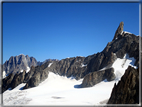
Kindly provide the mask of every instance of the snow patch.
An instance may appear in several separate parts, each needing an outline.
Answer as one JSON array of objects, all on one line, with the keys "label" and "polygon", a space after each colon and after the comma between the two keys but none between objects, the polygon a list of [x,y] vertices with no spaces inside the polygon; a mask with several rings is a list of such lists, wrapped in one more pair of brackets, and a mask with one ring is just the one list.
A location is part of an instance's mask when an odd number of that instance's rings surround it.
[{"label": "snow patch", "polygon": [[122,35],[124,31],[122,31],[121,34]]},{"label": "snow patch", "polygon": [[49,63],[48,67],[49,67],[54,63]]},{"label": "snow patch", "polygon": [[127,66],[132,66],[132,67],[136,68],[138,67],[134,66],[134,64],[136,60],[132,57],[130,58],[128,54],[125,54],[123,58],[121,59],[122,58],[117,58],[113,64],[112,66],[114,69],[114,73],[116,77],[115,80],[117,84],[118,82],[124,74],[126,69],[129,67]]},{"label": "snow patch", "polygon": [[[26,74],[27,73],[30,71],[30,68],[27,66]],[[20,70],[21,74],[24,70],[22,70],[24,69]]]},{"label": "snow patch", "polygon": [[87,66],[87,64],[83,65],[85,64],[81,63],[81,67],[83,67]]},{"label": "snow patch", "polygon": [[125,33],[132,34],[132,33],[125,31],[123,32]]},{"label": "snow patch", "polygon": [[6,76],[6,72],[4,70],[3,72],[3,78],[7,77]]},{"label": "snow patch", "polygon": [[23,72],[23,68],[20,72],[22,73]]},{"label": "snow patch", "polygon": [[105,70],[109,68],[107,67],[105,67],[99,70],[100,71]]},{"label": "snow patch", "polygon": [[28,66],[26,72],[27,74],[30,70],[30,68]]}]

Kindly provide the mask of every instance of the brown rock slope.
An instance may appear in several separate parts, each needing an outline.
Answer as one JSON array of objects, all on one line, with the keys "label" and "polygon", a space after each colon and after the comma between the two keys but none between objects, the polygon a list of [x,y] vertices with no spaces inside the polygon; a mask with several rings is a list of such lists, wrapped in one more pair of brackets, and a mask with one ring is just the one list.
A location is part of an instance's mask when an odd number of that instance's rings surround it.
[{"label": "brown rock slope", "polygon": [[82,89],[84,87],[88,87],[93,86],[102,81],[106,79],[107,81],[111,81],[115,79],[114,69],[112,68],[108,68],[110,69],[102,70],[95,72],[90,73],[84,77],[83,81],[81,85]]},{"label": "brown rock slope", "polygon": [[139,69],[134,69],[133,67],[129,66],[126,70],[124,75],[123,75],[121,79],[116,86],[116,84],[115,83],[112,91],[112,92],[107,104],[138,104],[139,102]]}]

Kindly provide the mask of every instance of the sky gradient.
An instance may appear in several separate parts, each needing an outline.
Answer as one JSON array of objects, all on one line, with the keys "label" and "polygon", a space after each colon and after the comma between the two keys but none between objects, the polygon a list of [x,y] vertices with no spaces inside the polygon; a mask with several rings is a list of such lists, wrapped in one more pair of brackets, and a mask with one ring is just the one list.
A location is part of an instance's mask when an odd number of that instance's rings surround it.
[{"label": "sky gradient", "polygon": [[35,57],[39,61],[43,61],[46,59],[63,59],[68,57],[85,56],[91,55],[95,53],[100,52],[104,49],[108,42],[112,41],[116,30],[122,20],[124,23],[124,30],[132,33],[139,36],[139,3],[3,3],[3,58],[3,62],[8,61],[11,56],[15,56],[21,54],[27,55]]}]

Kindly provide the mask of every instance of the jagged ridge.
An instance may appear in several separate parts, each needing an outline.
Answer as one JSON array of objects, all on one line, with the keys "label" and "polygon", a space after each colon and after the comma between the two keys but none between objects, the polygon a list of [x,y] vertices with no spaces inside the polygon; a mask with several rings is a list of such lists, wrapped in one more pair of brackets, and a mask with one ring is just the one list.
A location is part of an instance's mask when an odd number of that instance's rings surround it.
[{"label": "jagged ridge", "polygon": [[[102,73],[99,72],[101,77],[101,79],[94,81],[93,79],[88,79],[93,77],[87,76],[91,74],[88,73],[94,73],[92,74],[96,76],[99,74],[96,72],[105,67],[106,67],[109,69],[116,59],[117,58],[121,58],[127,53],[128,53],[130,57],[134,57],[136,60],[136,61],[135,65],[138,66],[139,64],[138,56],[139,50],[139,37],[134,35],[135,34],[131,34],[123,32],[117,34],[120,36],[114,37],[113,41],[108,43],[106,47],[102,52],[86,57],[76,57],[63,59],[59,61],[50,61],[45,63],[40,66],[33,67],[33,65],[31,68],[29,72],[25,74],[23,81],[20,81],[17,85],[25,81],[26,85],[24,88],[25,89],[37,86],[40,83],[45,80],[48,76],[48,71],[53,72],[62,76],[63,75],[64,76],[71,77],[72,76],[77,79],[84,78],[85,83],[81,83],[83,84],[82,87],[89,87],[95,85],[95,84],[100,82],[105,79],[111,80],[115,79],[114,78],[113,70],[111,70],[111,74],[107,74],[107,73],[109,70],[102,71]],[[3,92],[9,88],[12,87],[13,82],[12,81],[13,78],[11,78],[11,82],[9,82],[7,86],[10,86],[8,87],[4,87],[7,85],[3,85]],[[8,81],[9,76],[2,81]],[[23,74],[16,74],[18,75],[17,78],[20,75],[24,75],[24,71]],[[105,77],[106,74],[111,76],[108,78],[106,75]],[[16,78],[15,76],[14,80],[17,81]],[[106,72],[105,74],[104,76],[104,72]],[[48,66],[51,65],[50,67]]]}]

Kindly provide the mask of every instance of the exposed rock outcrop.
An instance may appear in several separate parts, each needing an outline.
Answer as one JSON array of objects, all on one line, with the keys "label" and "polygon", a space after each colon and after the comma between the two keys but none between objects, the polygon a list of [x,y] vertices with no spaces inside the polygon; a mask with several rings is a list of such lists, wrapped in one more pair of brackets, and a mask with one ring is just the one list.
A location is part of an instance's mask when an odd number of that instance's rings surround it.
[{"label": "exposed rock outcrop", "polygon": [[71,77],[71,76],[78,80],[78,79],[83,78],[84,75],[82,74],[86,71],[88,62],[91,61],[89,60],[95,56],[91,55],[85,58],[86,57],[75,57],[63,59],[59,61],[60,60],[49,61],[41,65],[42,66],[31,67],[31,69],[27,75],[24,82],[26,82],[26,86],[23,89],[31,88],[36,86],[47,78],[48,76],[49,71],[52,72],[53,72],[62,76],[64,76]]},{"label": "exposed rock outcrop", "polygon": [[118,38],[120,37],[118,36],[122,36],[123,26],[124,26],[124,22],[120,22],[120,23],[115,33],[115,35],[113,39],[114,40]]},{"label": "exposed rock outcrop", "polygon": [[[75,57],[63,59],[59,61],[60,60],[49,60],[45,62],[45,63],[40,66],[35,66],[37,67],[31,66],[31,67],[29,72],[27,74],[25,71],[21,73],[20,72],[14,73],[16,74],[11,73],[10,75],[3,79],[3,81],[9,81],[8,83],[4,82],[2,83],[4,84],[8,84],[8,86],[3,86],[3,92],[9,88],[13,89],[14,88],[20,84],[22,83],[26,83],[25,87],[22,89],[25,89],[35,87],[39,85],[39,83],[40,83],[45,80],[48,76],[49,71],[53,72],[62,76],[63,75],[69,77],[73,76],[74,78],[79,79],[83,77],[84,75],[82,74],[86,71],[88,62],[91,61],[89,60],[95,56],[93,55],[91,55],[87,57]],[[13,78],[10,76],[13,75]],[[10,77],[10,82],[9,80]]]},{"label": "exposed rock outcrop", "polygon": [[19,85],[20,84],[24,82],[26,71],[24,70],[23,72],[18,74],[19,73],[15,74],[15,75],[11,83],[11,87],[10,88],[12,89]]},{"label": "exposed rock outcrop", "polygon": [[138,66],[139,66],[139,36],[135,36],[134,34],[124,33],[123,32],[124,36],[123,37],[116,39],[108,43],[107,45],[102,52],[95,54],[94,55],[94,56],[90,61],[87,66],[87,70],[84,73],[84,75],[88,74],[88,73],[97,71],[109,65],[111,66],[117,58],[123,58],[126,53],[130,56],[128,57],[134,57],[136,60],[135,65]]},{"label": "exposed rock outcrop", "polygon": [[113,68],[109,68],[109,69],[98,71],[90,73],[84,77],[83,81],[81,85],[82,89],[84,87],[89,87],[93,86],[102,81],[106,79],[107,81],[111,81],[115,79],[114,69]]},{"label": "exposed rock outcrop", "polygon": [[94,55],[90,55],[92,56],[84,57],[80,57],[80,56],[69,58],[63,59],[59,61],[54,61],[52,65],[50,66],[52,67],[46,68],[50,71],[53,72],[62,76],[72,77],[70,76],[72,76],[78,80],[79,79],[84,77],[84,74],[83,74],[87,69],[87,64],[89,63],[90,59],[94,57]]},{"label": "exposed rock outcrop", "polygon": [[34,67],[39,65],[40,66],[45,63],[47,62],[54,61],[59,61],[55,59],[48,59],[42,62],[38,61],[37,63],[37,60],[33,57],[29,57],[27,54],[26,56],[23,54],[21,54],[17,56],[11,56],[10,59],[3,64],[3,70],[5,74],[5,76],[7,76],[11,73],[16,74],[16,73],[20,73],[21,70],[28,70],[28,68],[30,68],[31,66],[35,66]]},{"label": "exposed rock outcrop", "polygon": [[10,74],[5,78],[2,80],[2,93],[11,87],[11,84],[14,77],[14,74],[12,73]]},{"label": "exposed rock outcrop", "polygon": [[[96,80],[91,78],[91,74],[90,74],[88,73],[91,73],[96,75],[100,75],[100,72],[97,71],[103,68],[106,67],[108,68],[111,67],[111,66],[117,58],[123,58],[126,53],[127,55],[128,53],[129,57],[134,57],[136,59],[135,64],[135,66],[139,67],[139,36],[135,36],[134,34],[128,33],[124,33],[126,32],[121,33],[123,30],[123,24],[125,23],[121,22],[118,28],[114,37],[113,41],[109,42],[102,52],[95,54],[94,55],[94,56],[90,61],[87,66],[87,70],[84,73],[85,77],[84,80],[83,87],[86,87],[90,86],[97,84],[94,82],[98,80]],[[117,33],[118,36],[119,34],[119,37],[115,37]],[[89,81],[88,85],[85,81]],[[87,74],[89,74],[89,75],[87,77]],[[89,79],[90,77],[91,79]],[[95,72],[97,73],[94,73]]]},{"label": "exposed rock outcrop", "polygon": [[35,66],[37,67],[32,66],[30,70],[26,75],[24,81],[26,84],[24,88],[23,89],[31,88],[40,85],[38,84],[45,80],[48,76],[49,72],[49,68],[51,67],[48,67],[50,63],[54,63],[56,61],[50,60],[40,66]]},{"label": "exposed rock outcrop", "polygon": [[3,68],[3,70],[7,76],[8,75],[11,73],[16,74],[16,73],[20,73],[21,70],[27,70],[28,68],[27,67],[31,68],[29,67],[33,66],[37,66],[37,62],[35,58],[33,57],[29,57],[27,54],[26,56],[22,54],[18,56],[13,57],[15,56],[11,56],[9,60],[4,63]]},{"label": "exposed rock outcrop", "polygon": [[126,70],[124,75],[123,75],[121,79],[116,86],[116,84],[115,83],[112,91],[112,92],[107,104],[138,104],[139,102],[139,69],[134,69],[133,67],[129,66],[127,70]]},{"label": "exposed rock outcrop", "polygon": [[40,83],[45,80],[48,76],[48,72],[49,73],[47,70],[43,70],[45,69],[39,66],[35,66],[37,67],[32,68],[31,72],[33,72],[33,75],[26,76],[29,77],[26,81],[27,81],[25,87],[22,89],[25,89],[35,87],[39,85],[39,83]]}]

